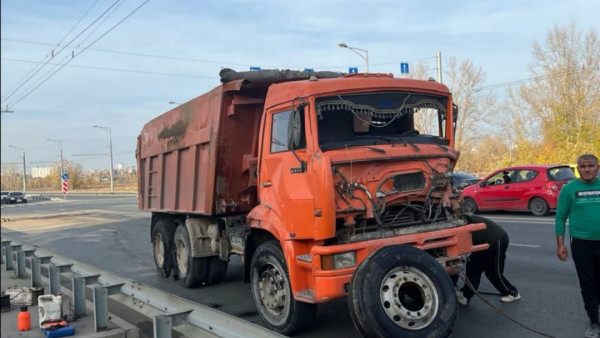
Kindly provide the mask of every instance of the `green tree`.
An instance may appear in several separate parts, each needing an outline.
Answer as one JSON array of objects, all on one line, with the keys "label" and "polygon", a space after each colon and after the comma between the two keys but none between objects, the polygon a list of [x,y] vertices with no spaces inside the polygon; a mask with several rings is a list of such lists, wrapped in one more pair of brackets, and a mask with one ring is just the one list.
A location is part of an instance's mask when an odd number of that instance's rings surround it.
[{"label": "green tree", "polygon": [[533,46],[533,62],[530,67],[533,79],[531,83],[520,87],[518,93],[508,92],[513,105],[512,110],[513,127],[520,128],[512,131],[519,148],[517,154],[525,155],[522,159],[542,163],[572,163],[579,154],[589,152],[598,153],[600,149],[600,56],[600,43],[596,31],[592,28],[585,34],[577,30],[575,23],[564,27],[556,26],[548,32],[544,44],[535,42]]}]

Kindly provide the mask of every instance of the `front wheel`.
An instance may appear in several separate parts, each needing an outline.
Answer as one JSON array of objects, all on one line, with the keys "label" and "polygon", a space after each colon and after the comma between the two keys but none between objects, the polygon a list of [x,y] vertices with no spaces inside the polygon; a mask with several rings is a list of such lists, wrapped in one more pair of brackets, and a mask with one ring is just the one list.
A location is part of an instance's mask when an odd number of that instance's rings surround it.
[{"label": "front wheel", "polygon": [[478,212],[478,208],[477,204],[474,199],[470,198],[465,198],[464,203],[464,210],[474,214]]},{"label": "front wheel", "polygon": [[538,197],[534,197],[530,202],[529,207],[531,213],[535,216],[545,216],[549,214],[549,208],[548,203],[543,199]]},{"label": "front wheel", "polygon": [[385,247],[375,252],[361,263],[352,278],[348,300],[351,317],[357,329],[366,337],[447,337],[452,333],[458,314],[457,301],[452,283],[447,273],[437,261],[426,252],[407,245]]},{"label": "front wheel", "polygon": [[284,335],[288,335],[304,328],[310,324],[314,317],[317,305],[296,301],[293,296],[287,268],[283,253],[278,243],[273,241],[261,244],[254,252],[251,263],[251,289],[255,304],[262,319],[269,328]]}]

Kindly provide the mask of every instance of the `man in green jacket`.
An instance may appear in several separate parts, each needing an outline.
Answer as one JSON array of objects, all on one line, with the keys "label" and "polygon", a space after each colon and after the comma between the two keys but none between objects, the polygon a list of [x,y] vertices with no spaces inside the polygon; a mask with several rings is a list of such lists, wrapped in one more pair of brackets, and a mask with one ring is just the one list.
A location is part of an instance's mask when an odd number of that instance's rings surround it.
[{"label": "man in green jacket", "polygon": [[591,154],[585,154],[578,157],[577,166],[580,177],[563,186],[559,195],[558,203],[555,220],[555,231],[557,238],[557,255],[560,260],[567,261],[568,251],[564,243],[565,225],[569,218],[569,235],[571,239],[571,250],[579,281],[585,309],[590,319],[591,326],[586,332],[585,337],[600,337],[599,315],[600,293],[600,181],[596,176],[599,169],[598,158]]}]

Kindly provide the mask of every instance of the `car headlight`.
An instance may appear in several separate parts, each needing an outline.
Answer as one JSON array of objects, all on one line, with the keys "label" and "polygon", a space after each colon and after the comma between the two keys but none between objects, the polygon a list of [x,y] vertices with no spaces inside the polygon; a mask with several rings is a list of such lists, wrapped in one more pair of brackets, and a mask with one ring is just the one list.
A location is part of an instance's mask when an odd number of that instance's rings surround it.
[{"label": "car headlight", "polygon": [[356,253],[353,251],[349,252],[331,255],[326,255],[321,257],[321,266],[322,270],[336,270],[356,266]]}]

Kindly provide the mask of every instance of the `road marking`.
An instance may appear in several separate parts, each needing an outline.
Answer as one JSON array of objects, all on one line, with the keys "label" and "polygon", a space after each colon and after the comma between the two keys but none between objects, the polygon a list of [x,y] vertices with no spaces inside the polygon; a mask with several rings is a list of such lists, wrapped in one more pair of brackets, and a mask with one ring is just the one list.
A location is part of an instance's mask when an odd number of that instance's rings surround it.
[{"label": "road marking", "polygon": [[511,246],[526,247],[537,248],[541,247],[541,245],[537,245],[521,244],[513,243],[509,243],[510,247]]}]

